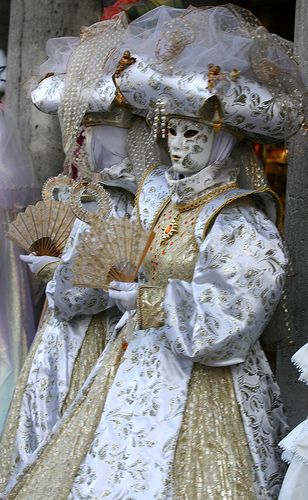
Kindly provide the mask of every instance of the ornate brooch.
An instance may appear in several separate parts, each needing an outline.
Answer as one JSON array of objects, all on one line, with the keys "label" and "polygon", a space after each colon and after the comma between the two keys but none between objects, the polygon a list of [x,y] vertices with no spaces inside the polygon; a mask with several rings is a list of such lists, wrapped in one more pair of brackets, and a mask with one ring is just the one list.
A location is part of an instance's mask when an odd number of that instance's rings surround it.
[{"label": "ornate brooch", "polygon": [[179,214],[177,214],[170,222],[167,226],[163,227],[162,230],[161,244],[162,244],[168,240],[175,234],[178,232],[178,223],[177,223],[179,216]]}]

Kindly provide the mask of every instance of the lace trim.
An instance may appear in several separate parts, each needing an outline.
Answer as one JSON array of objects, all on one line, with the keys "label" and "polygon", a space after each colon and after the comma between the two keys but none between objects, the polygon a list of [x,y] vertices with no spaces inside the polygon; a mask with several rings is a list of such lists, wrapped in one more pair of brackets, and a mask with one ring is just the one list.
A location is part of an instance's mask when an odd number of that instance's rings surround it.
[{"label": "lace trim", "polygon": [[[99,184],[95,183],[79,182],[74,185],[71,189],[70,201],[70,205],[73,212],[78,219],[91,224],[98,219],[104,219],[110,216],[112,209],[112,203],[108,192]],[[93,196],[97,204],[97,209],[95,212],[91,212],[83,207],[82,201],[82,197],[85,193]]]},{"label": "lace trim", "polygon": [[292,357],[291,360],[292,364],[296,367],[300,374],[299,380],[307,385],[308,385],[308,379],[305,374],[304,376],[305,371],[299,363]]},{"label": "lace trim", "polygon": [[292,454],[292,457],[290,458],[286,455],[282,454],[282,456],[281,457],[284,462],[290,464],[293,459],[295,458],[301,462],[306,464],[307,466],[308,464],[308,459],[299,454],[298,451],[287,448],[286,446],[281,443],[279,443],[278,446],[285,452]]}]

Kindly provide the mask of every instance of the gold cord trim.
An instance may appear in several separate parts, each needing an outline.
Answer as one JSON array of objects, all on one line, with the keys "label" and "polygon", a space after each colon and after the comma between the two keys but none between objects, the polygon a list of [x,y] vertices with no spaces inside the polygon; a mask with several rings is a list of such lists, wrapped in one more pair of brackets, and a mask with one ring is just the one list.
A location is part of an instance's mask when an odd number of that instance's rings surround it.
[{"label": "gold cord trim", "polygon": [[141,302],[141,286],[140,286],[137,291],[137,328],[140,329],[141,329],[143,321],[142,320]]},{"label": "gold cord trim", "polygon": [[[235,201],[252,195],[255,194],[267,193],[273,195],[275,201],[279,200],[280,201],[277,194],[270,189],[268,188],[259,188],[261,189],[253,190],[240,194],[231,198],[231,199],[227,200],[216,209],[207,221],[207,222],[204,228],[202,236],[202,240],[204,239],[209,228],[213,221],[220,211],[228,205]],[[279,223],[277,224],[280,224],[281,212],[278,212]]]},{"label": "gold cord trim", "polygon": [[226,191],[240,187],[235,183],[231,183],[233,184],[223,185],[225,186],[215,188],[201,197],[185,205],[181,206],[177,206],[177,209],[180,213],[186,211],[196,208],[201,205],[206,203],[206,202],[210,201],[220,194]]},{"label": "gold cord trim", "polygon": [[276,201],[277,209],[277,226],[280,232],[281,230],[282,232],[283,224],[283,206],[281,200],[276,192],[269,188],[261,188],[257,189],[257,193],[260,193],[265,192],[273,196],[275,203]]},{"label": "gold cord trim", "polygon": [[[231,183],[233,184],[226,185],[222,187],[213,189],[205,195],[194,201],[181,207],[174,205],[177,211],[180,213],[194,209],[200,207],[200,211],[203,205],[216,197],[220,194],[228,190],[234,189],[234,188],[238,187],[236,183]],[[151,230],[154,230],[154,226],[155,226],[159,217],[166,207],[171,201],[171,195],[169,195],[162,203],[157,211],[154,216],[153,220],[151,224]],[[199,248],[197,241],[196,242],[197,248]]]},{"label": "gold cord trim", "polygon": [[154,231],[154,227],[160,216],[166,207],[171,201],[171,196],[169,195],[165,198],[156,212],[152,221],[150,229]]}]

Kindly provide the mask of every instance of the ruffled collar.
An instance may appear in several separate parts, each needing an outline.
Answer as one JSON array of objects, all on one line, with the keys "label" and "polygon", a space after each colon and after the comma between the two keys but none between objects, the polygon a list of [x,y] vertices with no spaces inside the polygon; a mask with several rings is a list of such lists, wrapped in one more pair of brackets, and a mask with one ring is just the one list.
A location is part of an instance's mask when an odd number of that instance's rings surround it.
[{"label": "ruffled collar", "polygon": [[205,195],[213,189],[226,185],[236,183],[238,174],[238,170],[235,165],[232,159],[229,158],[220,162],[216,162],[206,167],[199,172],[191,176],[180,179],[176,178],[177,174],[172,167],[165,173],[167,181],[170,188],[170,192],[173,203],[180,205],[189,203],[194,201]]},{"label": "ruffled collar", "polygon": [[135,194],[136,190],[136,183],[134,175],[132,166],[130,163],[128,158],[126,158],[117,164],[104,168],[100,173],[100,182],[105,185],[115,187],[119,187],[124,189],[134,194]]}]

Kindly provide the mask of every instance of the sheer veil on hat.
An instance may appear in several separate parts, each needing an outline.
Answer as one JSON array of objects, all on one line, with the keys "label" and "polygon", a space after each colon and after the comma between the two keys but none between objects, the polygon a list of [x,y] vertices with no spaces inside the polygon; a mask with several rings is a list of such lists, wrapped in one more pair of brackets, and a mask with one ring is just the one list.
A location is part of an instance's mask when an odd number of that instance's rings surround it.
[{"label": "sheer veil on hat", "polygon": [[159,100],[164,103],[164,113],[201,119],[206,103],[215,95],[221,105],[224,126],[238,130],[252,137],[264,140],[275,141],[284,139],[295,133],[303,122],[302,92],[303,86],[298,65],[293,54],[292,44],[268,32],[253,15],[244,9],[229,4],[221,7],[177,9],[169,7],[158,7],[131,23],[127,29],[123,44],[123,50],[128,48],[136,58],[137,62],[125,71],[121,83],[121,89],[128,102],[142,113],[145,108],[153,112]]}]

